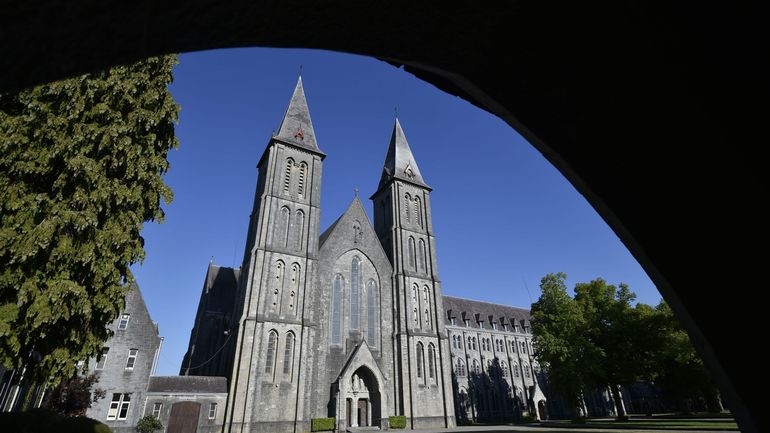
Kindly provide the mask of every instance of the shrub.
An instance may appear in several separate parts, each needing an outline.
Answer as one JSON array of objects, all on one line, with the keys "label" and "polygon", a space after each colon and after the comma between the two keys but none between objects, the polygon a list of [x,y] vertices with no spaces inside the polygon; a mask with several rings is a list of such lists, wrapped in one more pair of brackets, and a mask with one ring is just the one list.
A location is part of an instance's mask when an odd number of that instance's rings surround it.
[{"label": "shrub", "polygon": [[162,424],[158,419],[151,415],[147,415],[139,420],[136,426],[136,430],[141,433],[151,433],[157,430],[161,430],[164,428]]},{"label": "shrub", "polygon": [[530,414],[527,414],[522,417],[522,421],[520,422],[527,423],[533,423],[538,421],[536,417],[534,415]]},{"label": "shrub", "polygon": [[573,418],[571,421],[572,424],[586,424],[587,419],[585,418],[587,417],[578,416],[580,417]]},{"label": "shrub", "polygon": [[311,432],[322,431],[331,431],[335,429],[336,423],[336,418],[332,417],[328,418],[311,418]]},{"label": "shrub", "polygon": [[106,425],[93,419],[85,417],[65,417],[44,409],[35,409],[30,411],[22,412],[0,413],[0,425],[4,431],[14,432],[35,433],[45,433],[49,432],[66,433],[111,433],[111,429]]},{"label": "shrub", "polygon": [[406,416],[390,416],[389,419],[389,424],[391,429],[405,429],[407,424],[407,421]]}]

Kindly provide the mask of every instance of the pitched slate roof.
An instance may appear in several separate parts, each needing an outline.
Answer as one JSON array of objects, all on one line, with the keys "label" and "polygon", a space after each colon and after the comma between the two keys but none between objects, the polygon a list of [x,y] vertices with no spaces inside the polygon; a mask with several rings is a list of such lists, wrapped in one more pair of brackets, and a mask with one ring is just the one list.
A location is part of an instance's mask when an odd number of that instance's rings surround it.
[{"label": "pitched slate roof", "polygon": [[448,326],[450,323],[449,317],[455,317],[458,325],[464,325],[463,320],[463,312],[468,320],[471,328],[479,328],[477,318],[486,323],[485,328],[490,330],[489,319],[490,315],[498,325],[501,325],[500,319],[504,320],[510,325],[512,320],[519,326],[525,326],[529,326],[530,316],[530,310],[522,308],[491,303],[449,296],[443,296],[443,304],[445,312],[444,319]]},{"label": "pitched slate roof", "polygon": [[319,152],[315,134],[309,112],[308,105],[306,100],[301,78],[300,76],[297,83],[293,94],[283,119],[274,137],[301,147]]},{"label": "pitched slate roof", "polygon": [[202,376],[151,376],[148,387],[148,392],[171,393],[227,393],[227,381],[225,377]]},{"label": "pitched slate roof", "polygon": [[378,189],[386,185],[391,179],[395,178],[421,186],[425,187],[430,189],[422,177],[403,130],[398,119],[396,119],[393,129]]}]

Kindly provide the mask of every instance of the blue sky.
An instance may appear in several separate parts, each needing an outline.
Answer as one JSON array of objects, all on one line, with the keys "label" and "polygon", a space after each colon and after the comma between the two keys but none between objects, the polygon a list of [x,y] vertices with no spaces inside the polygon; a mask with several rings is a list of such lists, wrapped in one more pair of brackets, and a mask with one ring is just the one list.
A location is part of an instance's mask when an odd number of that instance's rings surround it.
[{"label": "blue sky", "polygon": [[439,274],[445,294],[526,307],[539,297],[538,282],[547,272],[566,272],[569,286],[601,277],[614,284],[625,282],[637,293],[639,302],[654,304],[661,299],[657,289],[621,242],[581,195],[522,137],[501,120],[404,72],[376,59],[315,50],[249,48],[209,51],[181,55],[171,90],[181,109],[177,132],[181,146],[170,154],[171,168],[165,179],[174,191],[175,200],[166,206],[166,223],[146,225],[143,231],[147,256],[143,263],[132,267],[150,311],[165,339],[157,374],[177,375],[189,338],[207,265],[212,256],[217,265],[232,266],[241,262],[256,181],[256,165],[274,129],[278,127],[295,85],[300,68],[319,146],[326,154],[321,197],[321,229],[325,229],[347,208],[357,187],[371,218],[370,194],[376,191],[396,111],[423,176],[432,188],[433,221],[437,244]]}]

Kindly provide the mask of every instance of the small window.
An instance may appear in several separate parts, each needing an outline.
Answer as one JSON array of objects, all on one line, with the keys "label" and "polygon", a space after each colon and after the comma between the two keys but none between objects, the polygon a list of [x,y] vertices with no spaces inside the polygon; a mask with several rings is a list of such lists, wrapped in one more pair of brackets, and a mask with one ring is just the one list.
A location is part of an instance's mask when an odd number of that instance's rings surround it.
[{"label": "small window", "polygon": [[450,324],[454,326],[456,325],[456,318],[452,317],[451,319],[450,317]]},{"label": "small window", "polygon": [[125,420],[127,416],[130,405],[130,393],[113,393],[112,398],[109,409],[108,408],[107,420]]},{"label": "small window", "polygon": [[217,403],[210,403],[208,417],[208,419],[214,419],[216,418],[217,408]]},{"label": "small window", "polygon": [[497,329],[497,323],[495,322],[491,322],[492,326],[492,329],[495,330]]},{"label": "small window", "polygon": [[96,370],[103,370],[106,364],[108,351],[109,351],[109,347],[104,347],[95,367]]},{"label": "small window", "polygon": [[123,330],[127,329],[130,317],[130,314],[125,313],[123,314],[122,314],[119,322],[118,327],[119,330]]},{"label": "small window", "polygon": [[468,319],[464,319],[464,324],[466,327],[470,327],[470,320]]},{"label": "small window", "polygon": [[129,351],[127,360],[125,368],[127,370],[133,370],[136,360],[138,353],[138,349],[130,349]]},{"label": "small window", "polygon": [[163,405],[162,402],[155,402],[153,406],[152,415],[153,417],[158,418],[159,418],[162,408]]}]

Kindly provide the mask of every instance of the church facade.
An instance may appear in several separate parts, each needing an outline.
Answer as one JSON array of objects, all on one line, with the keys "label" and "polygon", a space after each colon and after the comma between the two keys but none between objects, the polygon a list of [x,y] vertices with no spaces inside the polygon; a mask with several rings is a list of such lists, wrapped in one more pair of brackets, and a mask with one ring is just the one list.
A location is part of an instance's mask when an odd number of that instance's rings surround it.
[{"label": "church facade", "polygon": [[[229,379],[229,394],[225,417],[225,432],[308,431],[311,418],[335,417],[339,428],[373,426],[387,428],[389,415],[406,415],[411,428],[455,426],[449,342],[445,325],[432,228],[429,187],[423,179],[400,124],[395,123],[378,189],[371,198],[374,203],[374,225],[370,222],[358,197],[323,234],[319,226],[321,182],[324,154],[318,146],[300,78],[278,131],[271,138],[258,164],[259,173],[242,266],[237,271],[220,268],[215,271],[233,274],[217,295],[204,296],[181,374],[224,376]],[[193,369],[196,364],[216,356],[207,368]],[[222,347],[210,342],[230,339],[218,354],[212,352]],[[223,304],[212,309],[208,304]]]}]

